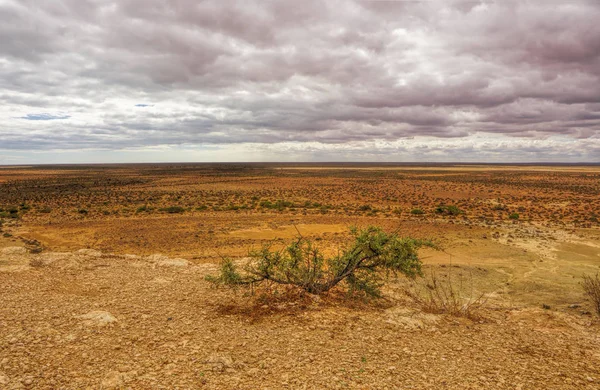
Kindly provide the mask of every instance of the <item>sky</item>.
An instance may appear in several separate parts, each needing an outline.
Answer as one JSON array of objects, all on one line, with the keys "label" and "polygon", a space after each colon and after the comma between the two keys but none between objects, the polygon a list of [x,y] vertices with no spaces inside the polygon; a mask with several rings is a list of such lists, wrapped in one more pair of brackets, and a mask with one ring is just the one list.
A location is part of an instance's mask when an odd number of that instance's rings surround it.
[{"label": "sky", "polygon": [[60,0],[0,0],[0,164],[202,161],[290,161],[447,162],[600,162],[600,0],[541,1],[328,1]]}]

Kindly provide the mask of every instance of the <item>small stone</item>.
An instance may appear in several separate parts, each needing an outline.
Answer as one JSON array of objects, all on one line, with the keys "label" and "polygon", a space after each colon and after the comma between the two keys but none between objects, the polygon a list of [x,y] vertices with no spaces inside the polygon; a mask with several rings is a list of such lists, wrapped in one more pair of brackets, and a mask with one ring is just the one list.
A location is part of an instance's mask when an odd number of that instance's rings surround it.
[{"label": "small stone", "polygon": [[123,384],[124,380],[124,375],[121,373],[114,371],[110,371],[112,372],[107,373],[103,380],[101,384],[101,388],[106,389],[111,389],[120,387]]},{"label": "small stone", "polygon": [[83,324],[89,326],[105,326],[112,323],[117,322],[117,319],[110,313],[106,311],[93,311],[86,314],[77,317],[83,320]]},{"label": "small stone", "polygon": [[204,362],[212,367],[212,371],[218,371],[222,372],[228,370],[232,370],[234,367],[233,361],[230,357],[226,356],[218,355],[212,355]]},{"label": "small stone", "polygon": [[102,252],[98,251],[99,250],[87,249],[81,249],[76,252],[76,253],[82,255],[92,257],[100,257],[102,256]]}]

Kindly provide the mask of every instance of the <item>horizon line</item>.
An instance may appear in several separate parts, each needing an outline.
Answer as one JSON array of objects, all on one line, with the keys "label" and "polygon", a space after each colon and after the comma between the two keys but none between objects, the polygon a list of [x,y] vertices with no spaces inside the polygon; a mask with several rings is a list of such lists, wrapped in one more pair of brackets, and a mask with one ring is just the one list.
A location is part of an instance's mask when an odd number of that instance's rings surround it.
[{"label": "horizon line", "polygon": [[283,161],[249,161],[243,162],[237,161],[171,161],[149,162],[85,162],[69,163],[65,162],[47,163],[28,163],[6,164],[0,164],[0,167],[26,167],[49,166],[82,166],[125,165],[168,165],[173,164],[208,165],[225,164],[230,165],[234,164],[241,165],[273,165],[277,164],[284,165],[331,165],[335,164],[352,165],[373,165],[377,166],[394,165],[462,165],[517,166],[532,166],[536,165],[547,166],[578,166],[596,166],[600,165],[600,161],[596,162],[549,162],[545,161],[527,162],[471,162],[449,161],[445,162],[423,161],[396,162],[356,161],[299,161],[295,162]]}]

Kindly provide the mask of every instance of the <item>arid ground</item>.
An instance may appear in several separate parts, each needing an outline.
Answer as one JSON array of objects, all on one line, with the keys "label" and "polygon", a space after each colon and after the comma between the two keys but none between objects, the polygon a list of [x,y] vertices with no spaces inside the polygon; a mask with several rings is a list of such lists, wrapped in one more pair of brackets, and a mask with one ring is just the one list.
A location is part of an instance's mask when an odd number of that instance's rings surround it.
[{"label": "arid ground", "polygon": [[[600,272],[600,166],[399,165],[171,164],[3,167],[0,172],[0,389],[199,389],[312,389],[333,388],[376,389],[600,389],[600,321],[581,287],[582,276]],[[222,257],[241,259],[267,243],[278,248],[301,234],[331,252],[348,243],[350,226],[364,227],[372,225],[407,236],[433,239],[443,250],[421,250],[426,277],[415,280],[391,279],[384,289],[384,299],[368,301],[336,291],[322,297],[304,295],[260,298],[243,290],[216,289],[203,277],[215,273]],[[428,282],[434,276],[460,293],[463,304],[473,303],[469,315],[456,315],[422,305]]]}]

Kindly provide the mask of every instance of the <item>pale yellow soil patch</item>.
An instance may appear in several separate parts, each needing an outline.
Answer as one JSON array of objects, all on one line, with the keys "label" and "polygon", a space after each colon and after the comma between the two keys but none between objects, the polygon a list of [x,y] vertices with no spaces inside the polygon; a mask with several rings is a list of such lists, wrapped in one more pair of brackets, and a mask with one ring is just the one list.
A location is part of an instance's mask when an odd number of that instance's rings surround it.
[{"label": "pale yellow soil patch", "polygon": [[300,224],[293,226],[282,226],[275,229],[271,228],[259,228],[236,230],[230,232],[227,234],[240,238],[265,240],[284,239],[288,239],[300,236],[309,237],[319,236],[325,233],[344,233],[348,232],[348,226],[337,224]]}]

